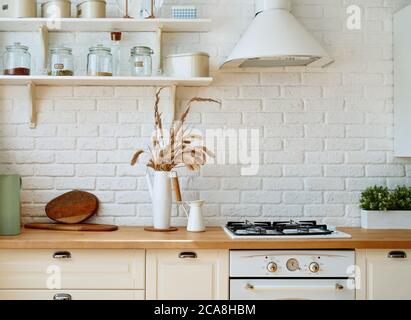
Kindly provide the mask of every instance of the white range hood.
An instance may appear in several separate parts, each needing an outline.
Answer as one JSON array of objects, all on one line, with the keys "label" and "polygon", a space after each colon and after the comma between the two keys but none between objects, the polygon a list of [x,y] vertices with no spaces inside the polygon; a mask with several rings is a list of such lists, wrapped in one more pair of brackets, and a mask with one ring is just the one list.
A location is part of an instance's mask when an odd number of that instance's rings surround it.
[{"label": "white range hood", "polygon": [[333,62],[321,45],[317,41],[291,13],[291,4],[290,0],[256,0],[256,16],[252,23],[221,68],[263,68],[295,66],[323,67]]}]

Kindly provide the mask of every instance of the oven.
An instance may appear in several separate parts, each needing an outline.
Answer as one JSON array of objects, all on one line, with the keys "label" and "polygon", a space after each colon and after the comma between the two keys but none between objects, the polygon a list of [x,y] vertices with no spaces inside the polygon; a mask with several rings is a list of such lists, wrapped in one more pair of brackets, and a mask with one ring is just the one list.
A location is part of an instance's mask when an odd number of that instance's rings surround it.
[{"label": "oven", "polygon": [[332,251],[306,251],[302,250],[284,251],[230,251],[230,300],[355,300],[355,279],[354,275],[355,265],[355,252],[350,250]]}]

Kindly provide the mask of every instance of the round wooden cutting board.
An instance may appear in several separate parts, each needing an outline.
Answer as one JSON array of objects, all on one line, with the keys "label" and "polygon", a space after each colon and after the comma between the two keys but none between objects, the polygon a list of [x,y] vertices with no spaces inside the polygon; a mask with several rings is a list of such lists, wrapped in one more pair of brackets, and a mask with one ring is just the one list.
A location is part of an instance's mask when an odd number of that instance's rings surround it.
[{"label": "round wooden cutting board", "polygon": [[46,206],[45,210],[48,217],[53,220],[60,223],[69,224],[77,224],[83,222],[93,216],[97,212],[99,204],[97,197],[90,193],[85,192],[81,191],[71,191],[60,196],[49,202]]}]

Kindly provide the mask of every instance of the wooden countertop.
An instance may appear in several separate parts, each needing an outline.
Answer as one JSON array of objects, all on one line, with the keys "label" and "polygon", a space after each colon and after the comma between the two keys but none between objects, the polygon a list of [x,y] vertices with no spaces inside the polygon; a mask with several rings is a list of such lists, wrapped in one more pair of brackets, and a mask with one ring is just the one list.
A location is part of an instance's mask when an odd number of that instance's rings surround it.
[{"label": "wooden countertop", "polygon": [[122,249],[411,249],[411,230],[366,230],[358,228],[340,228],[341,231],[351,234],[353,239],[305,239],[233,240],[220,228],[210,228],[204,233],[187,233],[183,227],[176,232],[168,233],[154,233],[146,232],[143,228],[129,227],[122,227],[116,232],[63,232],[23,229],[21,235],[13,237],[0,237],[0,249]]}]

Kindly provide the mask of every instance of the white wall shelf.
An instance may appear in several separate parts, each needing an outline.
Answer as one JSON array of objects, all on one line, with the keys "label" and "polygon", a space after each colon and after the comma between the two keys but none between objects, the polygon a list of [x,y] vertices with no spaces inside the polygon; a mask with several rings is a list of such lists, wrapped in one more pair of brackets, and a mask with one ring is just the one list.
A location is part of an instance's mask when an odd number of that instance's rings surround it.
[{"label": "white wall shelf", "polygon": [[30,82],[37,86],[175,86],[198,87],[206,86],[210,85],[213,79],[208,77],[200,78],[180,78],[160,76],[146,77],[104,77],[82,76],[66,76],[62,77],[50,76],[0,76],[0,85],[26,85]]},{"label": "white wall shelf", "polygon": [[[211,24],[211,19],[190,19],[185,20],[169,19],[134,19],[114,18],[92,19],[67,18],[59,19],[30,18],[0,18],[0,32],[40,32],[43,51],[43,68],[47,67],[48,38],[48,32],[110,32],[114,31],[125,32],[156,32],[156,51],[158,55],[155,65],[155,74],[162,74],[162,34],[174,32],[206,32],[210,30]],[[30,128],[37,128],[37,110],[35,102],[35,92],[36,86],[167,86],[171,87],[171,109],[174,116],[175,114],[176,89],[178,86],[193,87],[209,86],[213,79],[209,77],[201,78],[181,78],[157,76],[151,77],[91,77],[85,76],[63,77],[41,76],[0,76],[0,85],[27,85],[31,102],[30,107]]]},{"label": "white wall shelf", "polygon": [[206,32],[210,30],[211,24],[211,19],[190,19],[185,20],[169,19],[135,19],[113,18],[90,19],[70,18],[55,19],[35,18],[0,18],[0,32],[36,32],[40,26],[46,26],[50,32],[109,32],[113,31],[130,32],[154,32],[161,28],[163,32]]}]

